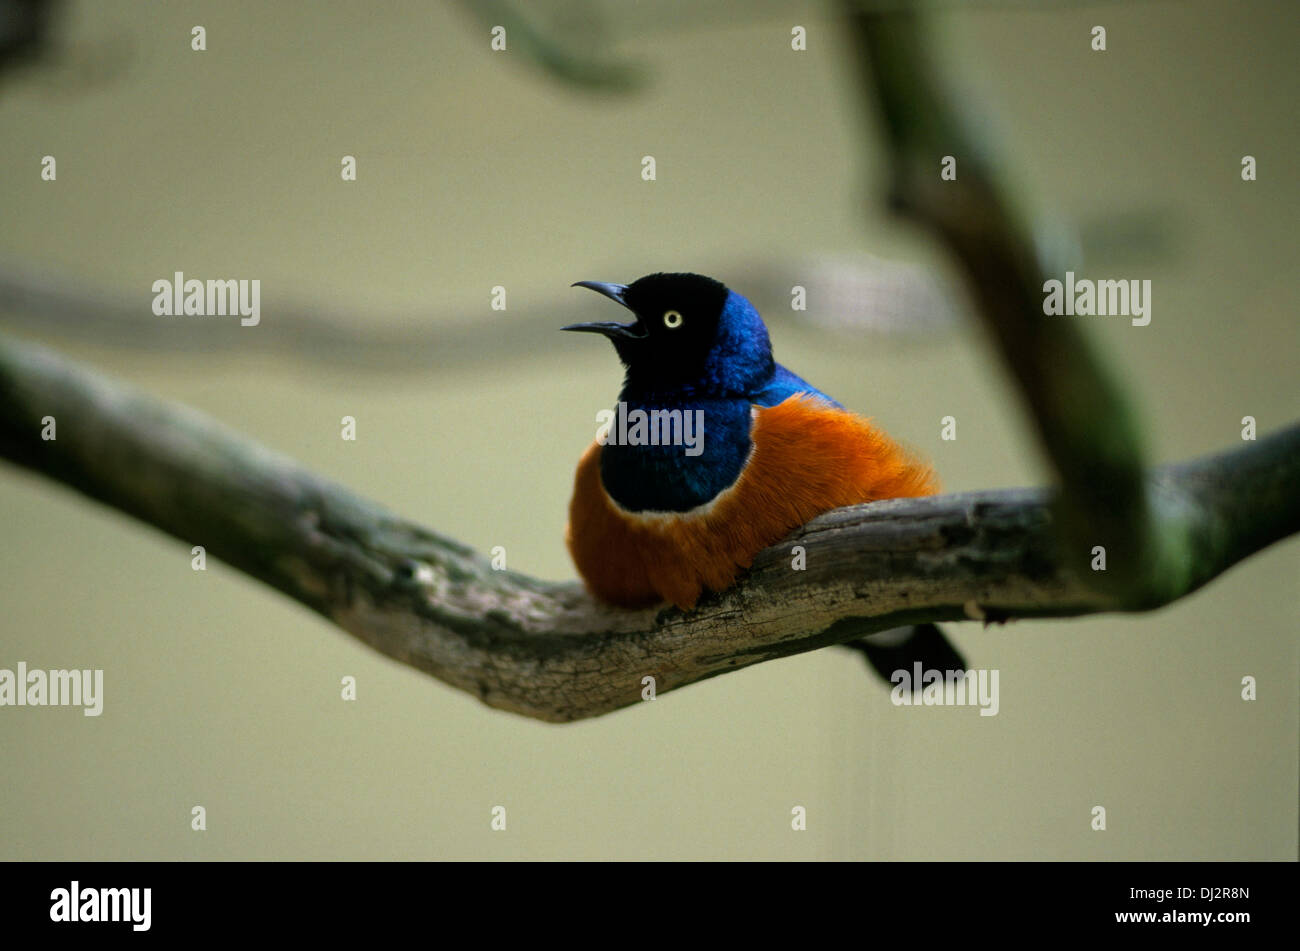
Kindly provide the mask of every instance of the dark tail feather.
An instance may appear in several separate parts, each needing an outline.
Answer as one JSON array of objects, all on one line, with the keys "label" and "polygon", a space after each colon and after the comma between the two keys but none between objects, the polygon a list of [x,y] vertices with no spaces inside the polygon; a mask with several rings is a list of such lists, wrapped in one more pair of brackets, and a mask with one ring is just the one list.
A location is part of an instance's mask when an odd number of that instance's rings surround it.
[{"label": "dark tail feather", "polygon": [[966,661],[935,624],[928,623],[893,629],[861,639],[845,643],[844,646],[861,652],[875,672],[888,683],[893,674],[897,670],[912,671],[915,663],[920,662],[923,670],[966,670]]}]

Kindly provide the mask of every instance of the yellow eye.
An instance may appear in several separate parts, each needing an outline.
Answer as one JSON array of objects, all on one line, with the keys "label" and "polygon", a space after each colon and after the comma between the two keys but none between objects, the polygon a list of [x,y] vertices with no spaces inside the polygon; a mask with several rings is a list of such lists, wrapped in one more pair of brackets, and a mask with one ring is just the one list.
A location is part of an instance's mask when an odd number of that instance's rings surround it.
[{"label": "yellow eye", "polygon": [[663,318],[664,325],[669,328],[676,328],[681,326],[683,322],[683,318],[681,313],[675,310],[669,310],[664,313]]}]

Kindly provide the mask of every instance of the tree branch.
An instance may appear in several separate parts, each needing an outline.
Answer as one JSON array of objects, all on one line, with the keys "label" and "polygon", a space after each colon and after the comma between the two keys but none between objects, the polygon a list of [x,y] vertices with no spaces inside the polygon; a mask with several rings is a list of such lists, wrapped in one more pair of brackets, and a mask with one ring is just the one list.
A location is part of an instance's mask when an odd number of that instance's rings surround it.
[{"label": "tree branch", "polygon": [[[1076,318],[1043,315],[1043,281],[1065,275],[1062,262],[1042,260],[1031,239],[1033,229],[1019,219],[1012,189],[1003,186],[1013,164],[994,157],[994,146],[976,125],[979,108],[943,86],[942,72],[929,63],[922,20],[905,5],[893,10],[846,0],[846,11],[862,54],[864,98],[877,106],[891,157],[890,205],[931,232],[952,252],[968,282],[978,313],[1021,392],[1050,463],[1063,489],[1057,508],[1068,561],[1093,586],[1135,604],[1184,570],[1182,540],[1165,532],[1147,503],[1140,427],[1124,388],[1100,357]],[[1105,547],[1111,571],[1097,574],[1086,570],[1094,546]],[[944,155],[957,159],[956,180],[942,181],[939,172]]]},{"label": "tree branch", "polygon": [[[595,716],[639,701],[643,677],[654,676],[658,693],[759,662],[822,647],[916,621],[1077,615],[1125,608],[1124,602],[1085,583],[1056,554],[1049,492],[1012,490],[882,502],[829,512],[762,554],[742,583],[685,614],[675,609],[624,611],[598,605],[573,584],[546,583],[514,572],[498,571],[462,544],[401,519],[184,407],[161,402],[35,345],[0,337],[0,455],[198,546],[316,611],[382,653],[424,671],[501,709],[556,722]],[[1242,558],[1300,528],[1300,432],[1299,426],[1233,452],[1159,470],[1147,487],[1151,510],[1186,544],[1188,570],[1143,601],[1148,608],[1188,593]],[[807,571],[791,571],[790,547],[806,548]],[[45,416],[55,417],[57,439],[41,439]]]}]

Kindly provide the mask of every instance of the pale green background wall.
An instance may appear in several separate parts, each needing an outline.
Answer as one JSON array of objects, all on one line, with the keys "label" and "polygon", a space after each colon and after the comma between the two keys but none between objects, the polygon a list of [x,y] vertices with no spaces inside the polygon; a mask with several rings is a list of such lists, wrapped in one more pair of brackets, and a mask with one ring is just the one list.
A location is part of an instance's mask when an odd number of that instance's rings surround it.
[{"label": "pale green background wall", "polygon": [[[1001,669],[1001,711],[895,708],[855,655],[826,649],[709,681],[594,721],[555,727],[506,715],[374,654],[305,610],[218,564],[194,574],[184,545],[11,467],[0,468],[0,664],[105,668],[105,714],[92,720],[71,709],[0,708],[0,859],[509,857],[770,858],[1295,858],[1297,849],[1297,540],[1274,547],[1176,606],[1149,616],[951,629],[973,665]],[[756,257],[849,252],[911,258],[947,272],[942,258],[872,209],[881,156],[859,108],[846,39],[821,6],[768,6],[748,25],[745,4],[688,14],[615,14],[620,51],[653,69],[649,90],[627,98],[584,95],[546,81],[513,54],[490,55],[485,28],[460,9],[414,3],[74,3],[64,39],[73,65],[14,76],[0,84],[0,261],[23,261],[137,298],[146,317],[152,280],[165,275],[260,277],[268,326],[272,293],[354,312],[359,326],[423,311],[489,321],[487,288],[508,286],[511,322],[609,314],[568,283],[689,267],[718,274]],[[1025,198],[1087,220],[1150,212],[1171,230],[1163,254],[1132,266],[1121,255],[1101,275],[1154,280],[1152,325],[1099,320],[1090,325],[1142,404],[1159,462],[1234,446],[1247,413],[1267,432],[1297,416],[1295,6],[1285,2],[1124,4],[946,13],[938,22],[946,71],[997,116]],[[185,401],[400,512],[481,548],[505,544],[512,568],[552,578],[573,577],[561,538],[573,465],[619,382],[613,355],[592,339],[434,373],[374,373],[262,357],[250,329],[246,349],[218,357],[110,350],[51,336],[65,351],[161,396]],[[906,346],[890,336],[848,340],[784,324],[775,331],[778,357],[931,455],[951,490],[1030,484],[1045,478],[1020,410],[981,338],[965,326]],[[360,182],[337,180],[342,154],[359,156]],[[791,24],[809,26],[809,52],[789,52]],[[1092,24],[1108,26],[1109,52],[1088,51]],[[41,155],[58,157],[58,183],[38,181]],[[488,831],[492,805],[508,806],[509,832]],[[209,51],[189,52],[189,27],[207,26]],[[1240,182],[1239,160],[1257,155],[1261,181]],[[209,832],[189,831],[192,804],[208,807]],[[959,440],[940,442],[939,418],[958,415]],[[337,698],[342,675],[360,679],[356,704]],[[808,832],[789,831],[791,805],[809,808]],[[360,420],[357,443],[337,438],[343,414]],[[1109,831],[1089,831],[1089,808],[1107,806]],[[639,158],[657,156],[659,181],[640,182]],[[1238,699],[1244,674],[1260,678],[1257,703]]]}]

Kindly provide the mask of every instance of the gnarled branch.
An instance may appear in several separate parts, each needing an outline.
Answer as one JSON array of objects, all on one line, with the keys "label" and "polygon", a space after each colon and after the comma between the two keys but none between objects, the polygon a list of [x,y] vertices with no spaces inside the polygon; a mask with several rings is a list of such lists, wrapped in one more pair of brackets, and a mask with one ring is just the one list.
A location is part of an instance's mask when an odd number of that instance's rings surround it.
[{"label": "gnarled branch", "polygon": [[[629,612],[597,605],[577,585],[549,583],[492,567],[464,545],[408,522],[186,408],[158,401],[37,346],[0,338],[0,455],[78,490],[207,551],[313,609],[381,652],[475,694],[490,705],[546,720],[564,721],[600,714],[639,701],[644,676],[653,676],[658,693],[761,661],[806,651],[920,620],[1061,616],[1157,605],[1193,590],[1253,551],[1300,529],[1300,426],[1229,453],[1159,470],[1146,483],[1149,508],[1163,527],[1185,542],[1186,572],[1129,602],[1098,590],[1065,566],[1056,549],[1050,493],[1043,490],[1011,490],[881,502],[829,512],[762,554],[741,584],[685,613],[673,608]],[[807,570],[791,571],[790,547],[805,547]],[[55,416],[57,439],[41,439],[45,416]]]}]

